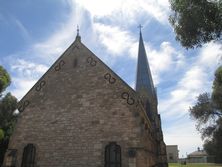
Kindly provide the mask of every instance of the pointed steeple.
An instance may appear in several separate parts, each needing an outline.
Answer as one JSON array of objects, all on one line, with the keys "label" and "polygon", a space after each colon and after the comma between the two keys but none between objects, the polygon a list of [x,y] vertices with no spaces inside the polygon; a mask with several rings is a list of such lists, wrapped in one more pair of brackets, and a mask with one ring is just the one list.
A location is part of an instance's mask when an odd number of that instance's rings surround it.
[{"label": "pointed steeple", "polygon": [[145,94],[147,96],[151,98],[155,98],[155,90],[154,86],[150,69],[146,53],[142,36],[141,29],[142,26],[140,26],[140,32],[139,45],[138,58],[137,67],[136,84],[136,91],[139,93]]}]

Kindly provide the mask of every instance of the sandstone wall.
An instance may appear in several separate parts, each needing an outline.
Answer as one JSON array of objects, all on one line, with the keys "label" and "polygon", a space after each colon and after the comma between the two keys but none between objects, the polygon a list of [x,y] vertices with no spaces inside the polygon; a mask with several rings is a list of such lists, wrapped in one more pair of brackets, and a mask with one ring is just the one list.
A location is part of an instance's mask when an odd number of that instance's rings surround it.
[{"label": "sandstone wall", "polygon": [[[151,135],[150,123],[145,114],[145,112],[135,92],[86,48],[79,41],[75,41],[41,79],[37,83],[21,101],[19,108],[22,112],[19,117],[15,131],[10,140],[9,148],[13,149],[17,149],[17,165],[20,166],[24,147],[29,143],[35,144],[37,153],[36,156],[36,166],[43,167],[100,167],[104,167],[104,153],[106,145],[114,141],[121,146],[122,154],[122,167],[145,167],[154,165],[157,160],[155,152],[156,150],[155,146],[156,142]],[[136,150],[136,157],[129,157],[129,150]]]}]

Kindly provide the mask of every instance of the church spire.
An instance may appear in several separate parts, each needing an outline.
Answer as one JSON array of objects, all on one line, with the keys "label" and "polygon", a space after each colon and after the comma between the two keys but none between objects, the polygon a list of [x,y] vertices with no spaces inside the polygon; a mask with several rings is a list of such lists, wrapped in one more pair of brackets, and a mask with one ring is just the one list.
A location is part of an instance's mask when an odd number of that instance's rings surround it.
[{"label": "church spire", "polygon": [[148,61],[146,54],[146,50],[145,49],[141,30],[142,26],[141,25],[139,26],[140,30],[139,45],[138,58],[137,67],[136,84],[136,91],[140,93],[146,94],[144,95],[151,97],[149,98],[154,98],[155,96],[155,89],[154,87],[151,73]]}]

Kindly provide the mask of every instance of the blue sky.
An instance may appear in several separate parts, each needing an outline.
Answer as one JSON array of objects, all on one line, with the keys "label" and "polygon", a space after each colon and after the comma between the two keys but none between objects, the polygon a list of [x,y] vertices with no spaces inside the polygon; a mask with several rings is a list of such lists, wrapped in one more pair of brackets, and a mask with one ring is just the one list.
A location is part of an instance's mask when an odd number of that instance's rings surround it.
[{"label": "blue sky", "polygon": [[0,0],[0,64],[6,68],[12,77],[12,85],[6,90],[12,92],[19,100],[23,96],[75,39],[77,23],[79,25],[82,42],[132,87],[134,88],[135,84],[137,56],[138,51],[139,29],[137,28],[139,24],[143,25],[142,33],[151,70],[153,77],[154,83],[157,88],[159,103],[159,113],[161,113],[165,144],[178,144],[180,157],[184,156],[202,146],[200,135],[195,129],[195,122],[189,118],[188,108],[194,103],[198,94],[207,91],[211,92],[211,87],[214,76],[214,71],[219,64],[222,48],[221,44],[213,42],[206,44],[200,49],[189,50],[183,49],[176,40],[172,27],[168,24],[168,18],[170,11],[168,0],[96,0],[92,1],[88,0],[42,0],[34,1],[30,0],[10,1]]}]

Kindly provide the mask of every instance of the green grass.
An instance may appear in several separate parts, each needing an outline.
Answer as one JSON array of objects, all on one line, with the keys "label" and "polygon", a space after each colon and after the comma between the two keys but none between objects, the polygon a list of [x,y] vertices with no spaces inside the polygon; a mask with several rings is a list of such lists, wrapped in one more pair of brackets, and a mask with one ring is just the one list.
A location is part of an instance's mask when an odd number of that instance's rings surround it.
[{"label": "green grass", "polygon": [[222,167],[222,164],[214,164],[210,163],[206,164],[207,163],[203,164],[205,163],[202,164],[200,163],[194,164],[196,163],[187,163],[186,165],[182,165],[178,163],[169,163],[169,167]]}]

